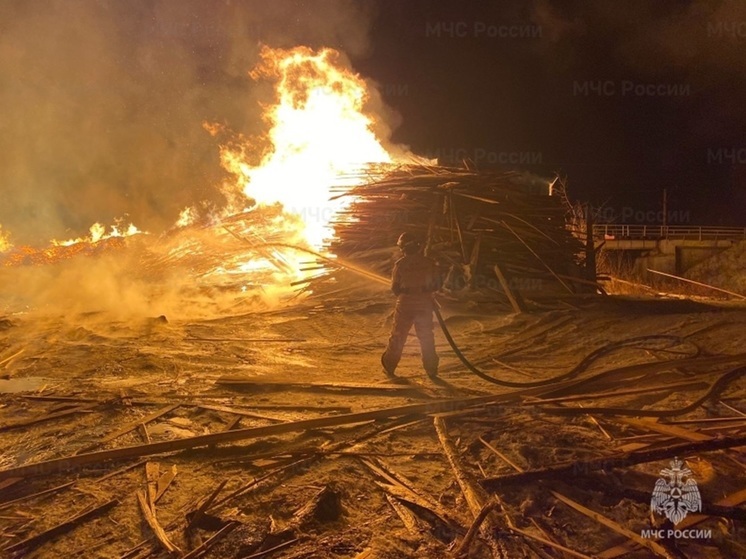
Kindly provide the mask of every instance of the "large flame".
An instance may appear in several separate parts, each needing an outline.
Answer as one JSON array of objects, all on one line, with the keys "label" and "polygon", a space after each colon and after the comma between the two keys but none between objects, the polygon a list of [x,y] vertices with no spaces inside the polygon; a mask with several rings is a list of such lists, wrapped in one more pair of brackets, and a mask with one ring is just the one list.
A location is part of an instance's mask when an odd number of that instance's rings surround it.
[{"label": "large flame", "polygon": [[341,64],[339,52],[326,48],[316,52],[304,46],[287,50],[264,47],[261,52],[261,63],[250,73],[254,79],[267,78],[275,81],[276,103],[267,107],[264,117],[269,127],[268,136],[271,146],[258,165],[252,165],[247,161],[246,150],[228,146],[222,150],[223,165],[240,177],[244,193],[259,204],[281,203],[286,211],[298,214],[305,225],[305,239],[317,249],[330,233],[330,223],[334,216],[351,201],[347,198],[329,200],[335,189],[350,187],[360,183],[360,168],[372,163],[388,163],[393,160],[372,131],[373,120],[363,112],[368,96],[365,81]]},{"label": "large flame", "polygon": [[[116,261],[126,262],[134,279],[165,278],[172,282],[168,270],[187,271],[195,289],[186,292],[235,293],[237,288],[252,301],[251,291],[260,290],[263,297],[275,298],[285,291],[280,286],[294,287],[308,280],[311,269],[304,262],[309,256],[301,252],[286,252],[283,247],[304,245],[323,250],[324,240],[331,236],[331,225],[336,215],[354,200],[349,196],[333,197],[368,179],[371,165],[389,164],[393,159],[373,132],[374,119],[366,110],[368,94],[365,82],[345,65],[339,52],[330,49],[312,50],[304,46],[286,50],[263,47],[260,62],[251,73],[252,78],[270,80],[274,85],[275,100],[265,107],[264,116],[267,132],[256,139],[228,133],[228,142],[221,146],[221,163],[238,178],[226,191],[228,205],[222,210],[205,206],[208,216],[195,206],[182,211],[172,230],[160,236],[138,235],[139,229],[120,220],[108,229],[97,222],[90,228],[89,235],[64,241],[53,240],[48,248],[13,247],[7,234],[0,228],[0,263],[3,267],[30,264],[53,264],[79,256],[93,257],[121,250]],[[225,136],[226,126],[206,123],[205,128],[212,134]],[[245,211],[247,197],[256,203]],[[125,237],[138,236],[134,243]]]}]

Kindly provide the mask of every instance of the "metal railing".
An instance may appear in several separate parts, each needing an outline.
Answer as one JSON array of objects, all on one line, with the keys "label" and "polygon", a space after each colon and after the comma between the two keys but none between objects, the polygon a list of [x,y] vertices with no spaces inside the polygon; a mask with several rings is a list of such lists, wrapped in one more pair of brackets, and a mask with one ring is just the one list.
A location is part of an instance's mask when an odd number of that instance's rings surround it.
[{"label": "metal railing", "polygon": [[637,225],[613,224],[597,224],[593,226],[594,237],[610,240],[656,240],[660,239],[683,240],[711,241],[716,240],[746,240],[746,227],[690,226]]}]

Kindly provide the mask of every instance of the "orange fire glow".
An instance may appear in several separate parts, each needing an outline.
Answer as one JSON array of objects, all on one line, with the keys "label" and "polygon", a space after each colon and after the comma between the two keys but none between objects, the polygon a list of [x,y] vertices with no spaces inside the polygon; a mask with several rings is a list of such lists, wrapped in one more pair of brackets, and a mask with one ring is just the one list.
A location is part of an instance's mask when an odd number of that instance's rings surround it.
[{"label": "orange fire glow", "polygon": [[275,82],[276,102],[266,109],[264,117],[269,129],[267,137],[272,146],[257,166],[247,162],[246,150],[227,145],[220,151],[223,165],[239,177],[244,194],[262,205],[281,203],[286,211],[299,215],[305,226],[304,237],[311,246],[319,248],[330,233],[330,223],[336,214],[352,201],[348,198],[329,200],[334,190],[360,184],[359,171],[367,165],[392,162],[392,157],[383,147],[371,129],[373,121],[364,111],[368,94],[364,80],[341,64],[339,52],[326,48],[316,52],[304,46],[287,50],[264,47],[261,52],[261,62],[250,74],[255,79],[269,79]]},{"label": "orange fire glow", "polygon": [[[327,48],[316,51],[303,46],[287,50],[263,47],[260,62],[250,75],[255,79],[270,80],[274,85],[274,100],[263,109],[267,133],[255,139],[231,134],[224,125],[204,123],[209,134],[229,139],[221,148],[221,164],[236,177],[236,183],[227,188],[228,204],[223,210],[211,208],[207,216],[196,206],[183,209],[171,230],[160,236],[149,236],[132,243],[126,238],[143,232],[121,220],[111,227],[95,223],[87,236],[62,241],[54,239],[47,248],[14,247],[0,228],[0,266],[52,264],[78,256],[95,256],[117,250],[133,252],[133,272],[143,277],[161,277],[158,272],[170,269],[189,270],[197,288],[225,292],[260,290],[265,294],[285,293],[285,286],[301,285],[311,268],[306,265],[309,255],[284,248],[291,245],[323,250],[323,241],[331,235],[331,226],[336,215],[354,200],[349,196],[331,198],[362,182],[381,165],[395,163],[373,131],[374,117],[365,111],[368,94],[366,83],[345,65],[339,52]],[[246,198],[256,202],[247,210]]]},{"label": "orange fire glow", "polygon": [[121,223],[116,223],[110,227],[109,233],[106,232],[106,227],[99,223],[94,223],[89,229],[89,236],[61,241],[54,239],[50,242],[54,246],[69,246],[81,243],[87,243],[94,244],[100,241],[114,238],[131,236],[144,233],[131,223],[124,228]]},{"label": "orange fire glow", "polygon": [[2,225],[0,225],[0,253],[6,252],[6,251],[10,250],[13,246],[10,240],[10,236],[8,232],[3,230]]}]

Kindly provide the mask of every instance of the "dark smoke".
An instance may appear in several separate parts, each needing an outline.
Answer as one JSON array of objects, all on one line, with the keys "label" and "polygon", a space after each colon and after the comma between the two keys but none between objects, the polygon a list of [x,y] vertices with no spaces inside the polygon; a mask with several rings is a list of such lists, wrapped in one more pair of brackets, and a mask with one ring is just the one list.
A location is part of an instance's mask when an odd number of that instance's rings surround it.
[{"label": "dark smoke", "polygon": [[125,215],[141,229],[158,232],[172,225],[184,207],[206,200],[220,205],[222,199],[217,186],[224,177],[216,141],[201,127],[204,121],[222,123],[247,136],[262,131],[258,101],[268,100],[268,85],[254,83],[247,74],[255,63],[261,43],[275,47],[330,46],[358,56],[368,49],[367,29],[372,16],[364,4],[341,0],[293,1],[117,0],[2,0],[0,14],[0,223],[15,244],[44,244],[48,239],[84,236],[95,221],[108,224]]}]

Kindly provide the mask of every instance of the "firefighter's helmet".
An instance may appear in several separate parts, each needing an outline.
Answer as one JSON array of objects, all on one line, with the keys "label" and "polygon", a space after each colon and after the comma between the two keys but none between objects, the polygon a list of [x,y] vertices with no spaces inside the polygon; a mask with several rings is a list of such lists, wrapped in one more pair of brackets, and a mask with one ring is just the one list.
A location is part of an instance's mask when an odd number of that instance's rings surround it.
[{"label": "firefighter's helmet", "polygon": [[401,234],[397,241],[397,245],[402,251],[407,252],[411,252],[419,250],[421,246],[421,242],[415,235],[411,233],[406,232]]}]

